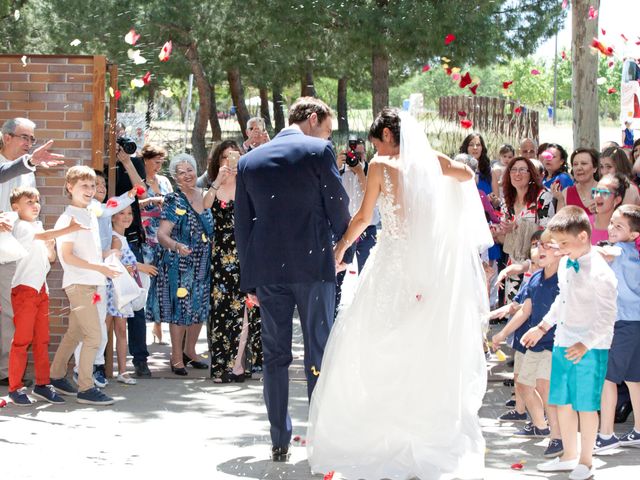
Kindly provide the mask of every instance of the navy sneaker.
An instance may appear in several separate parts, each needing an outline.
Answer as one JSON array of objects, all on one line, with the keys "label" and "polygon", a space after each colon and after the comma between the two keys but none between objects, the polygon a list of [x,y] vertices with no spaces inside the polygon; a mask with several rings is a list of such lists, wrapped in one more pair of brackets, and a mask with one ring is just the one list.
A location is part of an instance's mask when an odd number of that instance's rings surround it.
[{"label": "navy sneaker", "polygon": [[46,385],[36,385],[33,390],[32,393],[34,396],[53,404],[64,404],[65,400],[59,395],[57,393],[54,387],[50,384]]},{"label": "navy sneaker", "polygon": [[114,404],[115,400],[110,397],[106,395],[97,388],[93,386],[93,388],[83,391],[77,393],[77,402],[82,404],[97,405],[106,406]]},{"label": "navy sneaker", "polygon": [[72,396],[76,395],[78,392],[76,388],[64,377],[58,379],[51,379],[51,384],[56,390],[58,392],[63,395],[67,395]]},{"label": "navy sneaker", "polygon": [[106,378],[105,373],[103,369],[105,367],[101,366],[97,366],[97,364],[94,368],[93,378],[95,386],[102,388],[106,387],[108,385],[108,381]]},{"label": "navy sneaker", "polygon": [[549,443],[543,455],[547,458],[553,458],[561,456],[564,453],[562,439],[555,439],[551,438]]},{"label": "navy sneaker", "polygon": [[514,408],[516,405],[516,401],[513,397],[512,399],[508,400],[505,402],[505,406],[508,408]]},{"label": "navy sneaker", "polygon": [[596,454],[615,448],[620,447],[621,443],[614,433],[609,439],[604,439],[599,433],[596,438],[595,447],[594,445],[593,453]]},{"label": "navy sneaker", "polygon": [[9,392],[9,396],[15,406],[26,407],[30,406],[35,403],[27,396],[26,391],[26,387],[23,387],[13,392]]},{"label": "navy sneaker", "polygon": [[512,434],[517,437],[531,438],[546,437],[550,434],[550,430],[547,426],[547,428],[540,429],[530,423],[526,423],[522,429]]},{"label": "navy sneaker", "polygon": [[524,422],[528,421],[528,416],[526,412],[521,414],[514,409],[501,415],[498,419],[499,421]]},{"label": "navy sneaker", "polygon": [[621,446],[625,447],[634,446],[640,446],[640,432],[638,432],[633,428],[631,431],[621,436],[619,440]]}]

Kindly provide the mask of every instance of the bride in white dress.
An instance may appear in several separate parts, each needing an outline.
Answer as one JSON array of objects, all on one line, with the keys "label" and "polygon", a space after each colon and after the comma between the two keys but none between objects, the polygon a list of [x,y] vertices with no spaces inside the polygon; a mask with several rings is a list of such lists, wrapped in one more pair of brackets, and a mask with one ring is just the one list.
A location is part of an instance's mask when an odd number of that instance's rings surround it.
[{"label": "bride in white dress", "polygon": [[383,224],[376,247],[363,270],[353,303],[339,314],[326,346],[320,376],[311,400],[307,444],[309,463],[314,474],[334,471],[349,479],[394,479],[483,478],[485,445],[477,416],[486,388],[486,369],[482,346],[482,326],[489,307],[479,253],[492,243],[471,170],[430,149],[425,133],[410,116],[385,108],[375,120],[369,135],[378,153],[369,166],[366,191],[362,205],[334,252],[339,264],[345,251],[369,224],[374,206],[378,201]]}]

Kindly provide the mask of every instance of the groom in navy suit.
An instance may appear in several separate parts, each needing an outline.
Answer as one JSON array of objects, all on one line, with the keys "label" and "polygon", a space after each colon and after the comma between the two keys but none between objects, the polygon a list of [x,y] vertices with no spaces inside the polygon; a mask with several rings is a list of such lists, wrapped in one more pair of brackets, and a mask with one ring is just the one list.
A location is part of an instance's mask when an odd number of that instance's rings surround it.
[{"label": "groom in navy suit", "polygon": [[332,111],[323,101],[310,97],[298,98],[289,111],[289,127],[281,131],[274,139],[244,155],[238,165],[235,205],[235,237],[241,269],[241,290],[256,296],[261,309],[263,353],[264,395],[269,420],[272,443],[272,460],[287,461],[292,429],[288,408],[289,377],[288,368],[291,362],[292,323],[294,308],[298,308],[304,340],[305,359],[304,363],[309,400],[316,382],[324,350],[333,321],[336,283],[336,269],[344,269],[344,264],[337,266],[333,257],[332,234],[340,238],[347,228],[350,218],[348,208],[349,199],[342,185],[331,143],[327,140],[332,132]]}]

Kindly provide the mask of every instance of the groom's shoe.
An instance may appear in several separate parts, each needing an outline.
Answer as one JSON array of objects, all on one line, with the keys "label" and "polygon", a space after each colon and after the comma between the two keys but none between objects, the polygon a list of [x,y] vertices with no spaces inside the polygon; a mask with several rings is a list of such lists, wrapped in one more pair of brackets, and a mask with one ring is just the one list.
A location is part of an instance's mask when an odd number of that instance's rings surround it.
[{"label": "groom's shoe", "polygon": [[289,448],[290,450],[290,443],[288,446],[280,447],[272,446],[272,461],[277,462],[285,462],[289,459],[290,455]]}]

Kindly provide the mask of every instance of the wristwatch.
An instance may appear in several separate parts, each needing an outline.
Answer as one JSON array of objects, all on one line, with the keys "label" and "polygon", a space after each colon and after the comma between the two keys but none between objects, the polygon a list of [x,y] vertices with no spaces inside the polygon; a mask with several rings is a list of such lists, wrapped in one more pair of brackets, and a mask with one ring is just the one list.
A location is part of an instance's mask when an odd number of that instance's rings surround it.
[{"label": "wristwatch", "polygon": [[32,163],[31,158],[33,157],[29,156],[29,159],[28,157],[26,164],[27,162],[27,165],[33,168],[37,167],[36,166],[36,165]]}]

